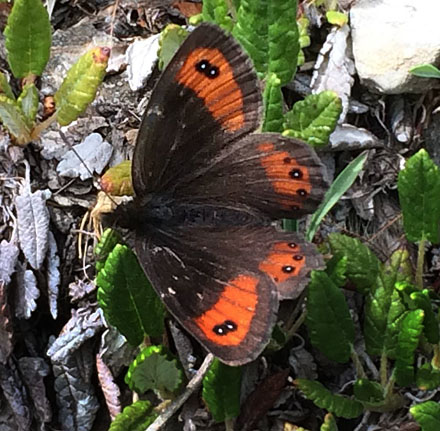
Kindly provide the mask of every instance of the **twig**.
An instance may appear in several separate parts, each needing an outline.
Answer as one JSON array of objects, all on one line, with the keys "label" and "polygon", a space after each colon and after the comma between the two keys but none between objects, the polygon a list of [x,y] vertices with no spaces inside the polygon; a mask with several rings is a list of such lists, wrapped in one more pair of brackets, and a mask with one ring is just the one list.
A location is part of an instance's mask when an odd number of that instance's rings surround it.
[{"label": "twig", "polygon": [[204,361],[197,372],[188,384],[184,392],[169,405],[163,413],[159,415],[156,419],[145,431],[157,431],[161,430],[166,423],[180,408],[187,399],[197,390],[201,383],[203,378],[214,359],[214,357],[211,353],[206,356]]}]

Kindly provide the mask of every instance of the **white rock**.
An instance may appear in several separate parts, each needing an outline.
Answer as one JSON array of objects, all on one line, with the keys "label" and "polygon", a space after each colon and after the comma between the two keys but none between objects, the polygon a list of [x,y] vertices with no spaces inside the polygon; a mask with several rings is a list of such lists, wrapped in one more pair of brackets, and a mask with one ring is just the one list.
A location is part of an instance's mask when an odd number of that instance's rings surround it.
[{"label": "white rock", "polygon": [[133,42],[126,51],[126,56],[127,70],[130,88],[134,91],[138,90],[143,86],[145,81],[151,74],[155,63],[158,57],[157,53],[159,46],[159,41],[160,35],[158,34],[145,39]]},{"label": "white rock", "polygon": [[411,68],[420,64],[440,64],[440,27],[439,23],[440,9],[440,0],[358,0],[352,7],[350,14],[350,19],[352,30],[353,47],[356,69],[363,84],[378,92],[388,94],[413,93],[424,92],[431,88],[440,86],[440,80],[427,79],[415,77],[408,72]]}]

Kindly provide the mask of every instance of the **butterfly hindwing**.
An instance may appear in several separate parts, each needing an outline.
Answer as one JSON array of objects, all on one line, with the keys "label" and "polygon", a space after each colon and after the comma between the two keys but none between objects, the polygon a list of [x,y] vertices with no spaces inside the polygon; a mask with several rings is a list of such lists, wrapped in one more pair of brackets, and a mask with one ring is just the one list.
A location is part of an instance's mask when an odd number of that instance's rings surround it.
[{"label": "butterfly hindwing", "polygon": [[171,193],[184,173],[197,170],[229,143],[256,129],[259,125],[261,106],[261,93],[258,80],[249,59],[234,39],[212,24],[202,24],[191,33],[179,49],[161,76],[153,92],[143,117],[138,136],[134,155],[132,172],[135,191],[137,196],[142,196],[152,192],[164,192]]},{"label": "butterfly hindwing", "polygon": [[197,172],[192,172],[182,178],[176,188],[176,194],[179,198],[202,203],[216,202],[220,206],[227,206],[239,203],[255,209],[272,218],[298,218],[315,210],[320,203],[327,188],[322,164],[313,149],[305,143],[299,140],[271,133],[257,134],[253,133],[225,148],[209,161]]},{"label": "butterfly hindwing", "polygon": [[234,365],[245,363],[257,357],[269,340],[280,298],[297,296],[304,288],[310,268],[319,268],[322,262],[317,256],[314,246],[300,241],[296,234],[279,232],[270,226],[260,227],[255,226],[227,227],[215,229],[209,227],[187,226],[165,230],[156,229],[148,234],[149,240],[145,242],[145,237],[139,237],[136,244],[136,253],[147,275],[159,295],[171,312],[189,332],[193,334],[205,347],[224,362]]}]

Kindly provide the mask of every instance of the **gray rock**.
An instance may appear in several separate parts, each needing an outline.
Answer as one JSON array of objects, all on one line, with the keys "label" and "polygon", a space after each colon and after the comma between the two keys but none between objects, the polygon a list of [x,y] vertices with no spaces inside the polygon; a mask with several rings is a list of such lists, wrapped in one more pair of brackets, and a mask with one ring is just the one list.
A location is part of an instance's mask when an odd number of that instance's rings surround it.
[{"label": "gray rock", "polygon": [[352,7],[350,14],[350,21],[352,29],[353,51],[356,68],[362,83],[374,91],[386,94],[417,93],[425,92],[431,88],[440,86],[440,80],[421,78],[412,75],[408,72],[412,67],[422,64],[433,64],[438,65],[440,61],[440,26],[437,21],[440,14],[440,1],[436,0],[358,0]]}]

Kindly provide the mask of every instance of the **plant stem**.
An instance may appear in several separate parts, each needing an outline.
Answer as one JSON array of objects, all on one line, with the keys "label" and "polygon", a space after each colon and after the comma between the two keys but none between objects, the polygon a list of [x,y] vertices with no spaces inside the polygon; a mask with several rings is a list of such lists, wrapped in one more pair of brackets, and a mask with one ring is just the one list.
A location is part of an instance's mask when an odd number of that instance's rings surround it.
[{"label": "plant stem", "polygon": [[380,382],[383,388],[385,388],[387,384],[387,369],[388,365],[386,353],[385,355],[384,351],[381,355],[380,362]]},{"label": "plant stem", "polygon": [[419,242],[418,249],[417,262],[415,279],[416,285],[419,289],[423,289],[423,274],[424,262],[425,250],[426,238],[421,238],[423,239]]},{"label": "plant stem", "polygon": [[234,419],[226,419],[224,423],[225,425],[225,430],[228,431],[234,431]]},{"label": "plant stem", "polygon": [[211,353],[206,356],[204,361],[197,372],[188,384],[184,392],[171,403],[155,420],[147,429],[147,431],[158,431],[164,429],[165,425],[170,418],[178,411],[183,404],[198,388],[201,385],[203,378],[214,359],[214,357]]},{"label": "plant stem", "polygon": [[33,129],[31,133],[31,140],[38,139],[40,136],[41,132],[48,128],[56,119],[56,112],[42,122],[37,124]]},{"label": "plant stem", "polygon": [[287,337],[290,338],[296,333],[299,328],[304,322],[306,318],[307,314],[307,311],[305,310],[304,309],[302,313],[298,318],[293,324],[289,330],[288,328]]},{"label": "plant stem", "polygon": [[367,378],[365,371],[358,355],[352,346],[351,351],[351,358],[355,366],[356,371],[357,375],[358,378],[363,379]]},{"label": "plant stem", "polygon": [[438,343],[434,345],[433,344],[433,348],[434,354],[431,363],[432,367],[437,370],[439,370],[440,368],[440,347]]}]

